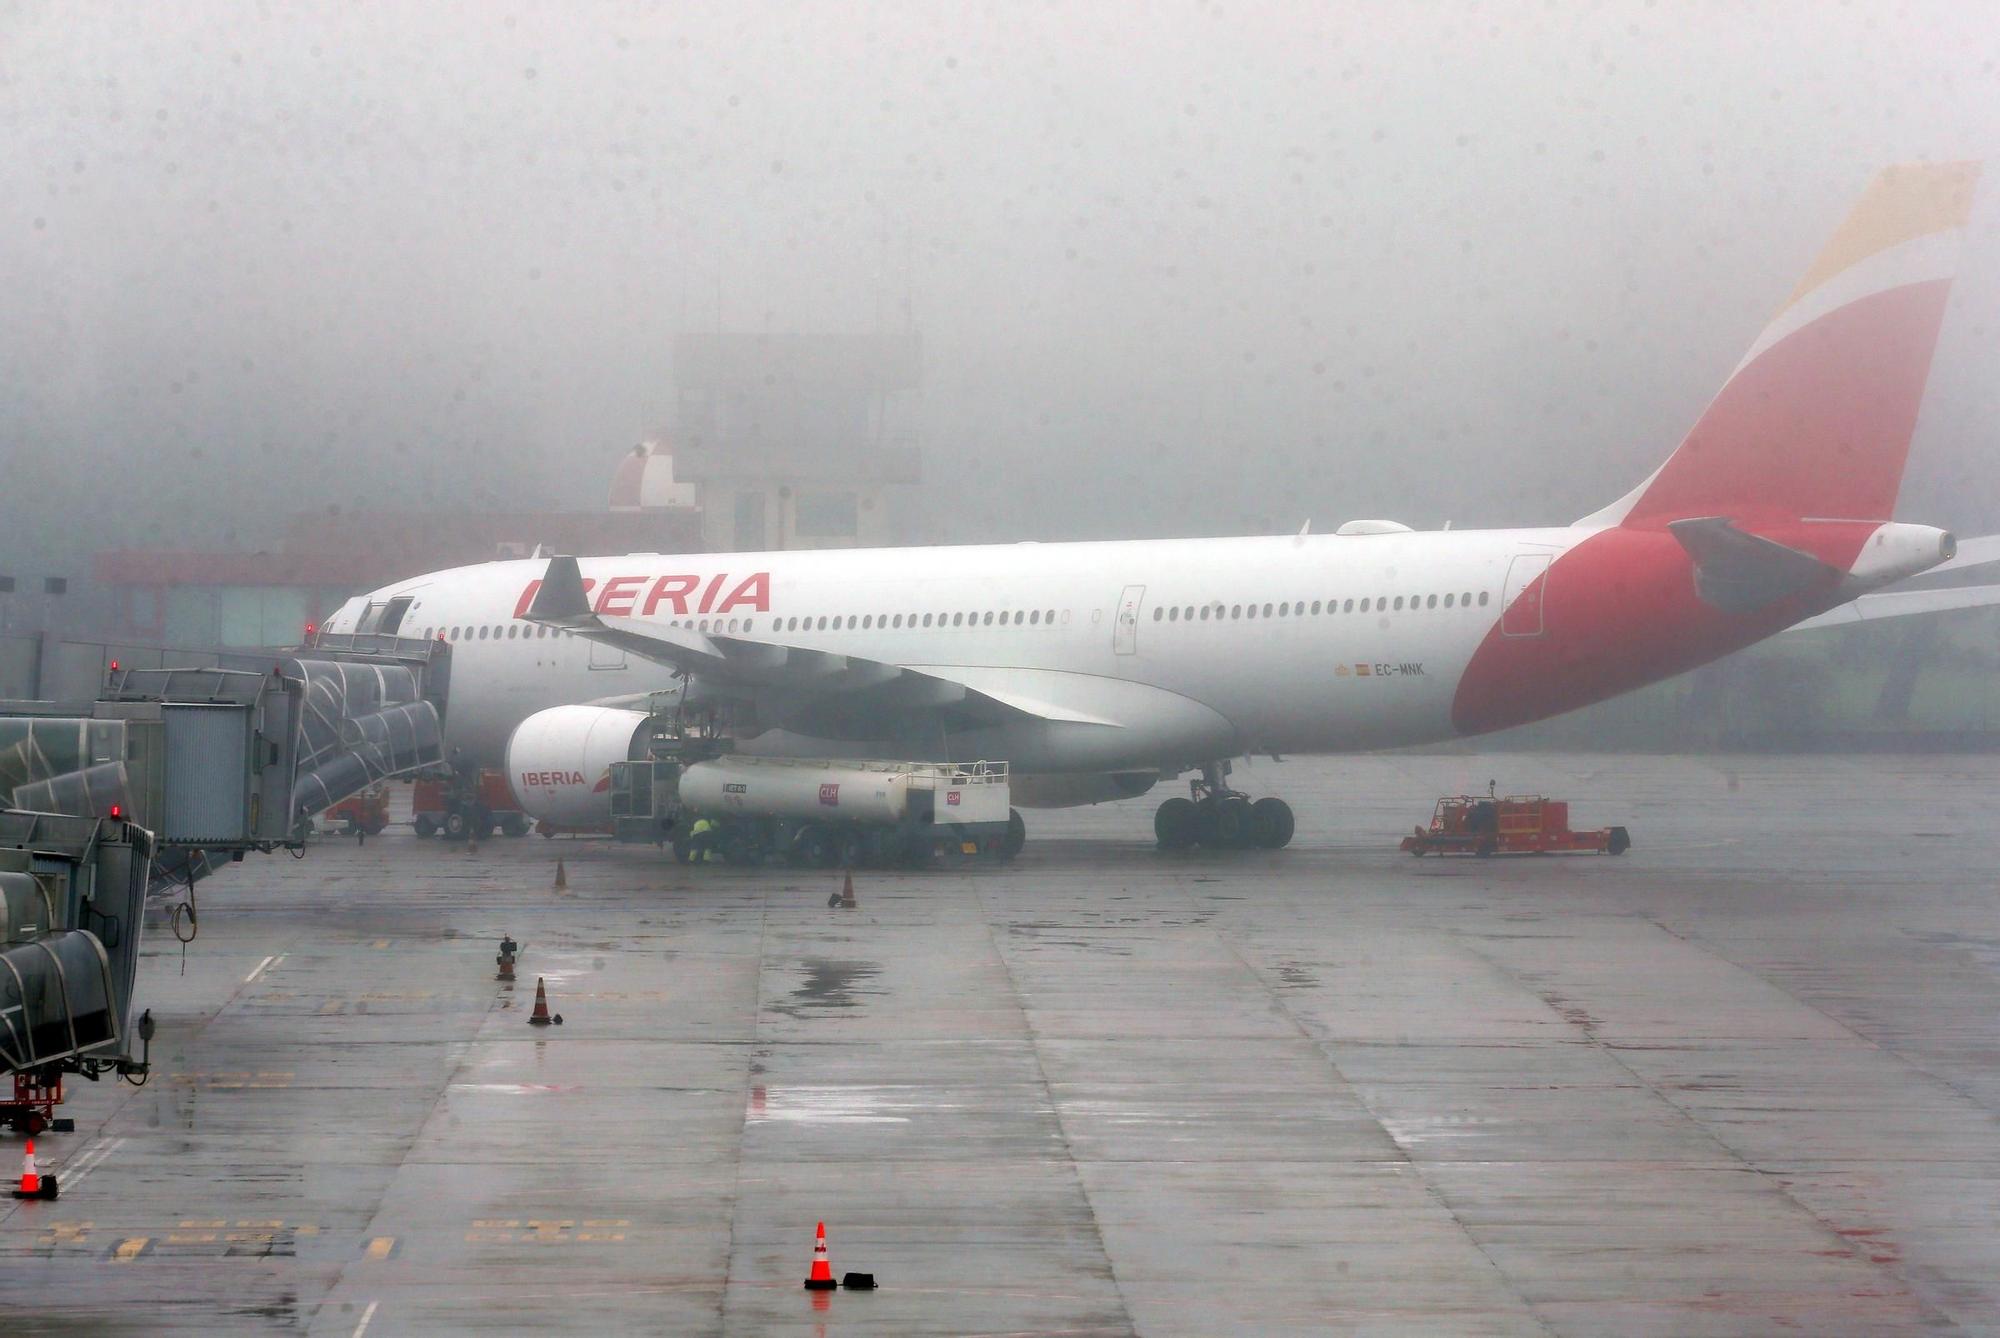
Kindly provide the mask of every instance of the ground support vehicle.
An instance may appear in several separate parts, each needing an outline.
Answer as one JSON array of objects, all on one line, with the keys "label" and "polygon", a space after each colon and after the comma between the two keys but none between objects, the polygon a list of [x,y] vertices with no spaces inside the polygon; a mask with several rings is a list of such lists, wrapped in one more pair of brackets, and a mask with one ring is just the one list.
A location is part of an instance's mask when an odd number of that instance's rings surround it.
[{"label": "ground support vehicle", "polygon": [[337,828],[342,836],[379,835],[389,825],[389,810],[386,786],[379,784],[345,799],[325,810],[320,817],[320,822],[331,828]]},{"label": "ground support vehicle", "polygon": [[1024,843],[1025,827],[1010,806],[1007,764],[745,757],[723,753],[727,740],[686,738],[669,731],[654,737],[647,758],[611,764],[613,830],[620,840],[668,844],[682,862],[791,863],[814,867],[903,867],[1011,859]]},{"label": "ground support vehicle", "polygon": [[427,838],[441,834],[448,840],[485,839],[498,830],[511,837],[525,836],[532,826],[527,815],[521,811],[503,773],[495,770],[480,770],[474,777],[428,776],[418,779],[413,786],[412,823],[417,836]]},{"label": "ground support vehicle", "polygon": [[1401,841],[1399,848],[1421,858],[1424,854],[1489,856],[1576,853],[1623,854],[1631,845],[1626,828],[1619,826],[1580,832],[1569,829],[1568,803],[1536,795],[1450,795],[1437,801],[1429,828],[1419,827]]}]

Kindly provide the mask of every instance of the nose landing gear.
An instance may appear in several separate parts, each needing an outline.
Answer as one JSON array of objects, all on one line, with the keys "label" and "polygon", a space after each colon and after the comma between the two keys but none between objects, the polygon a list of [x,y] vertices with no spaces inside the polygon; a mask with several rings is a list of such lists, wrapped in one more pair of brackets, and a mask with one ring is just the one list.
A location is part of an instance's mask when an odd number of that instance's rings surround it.
[{"label": "nose landing gear", "polygon": [[1190,797],[1173,797],[1160,804],[1155,817],[1155,835],[1161,849],[1186,849],[1197,845],[1213,849],[1279,849],[1287,845],[1294,834],[1294,816],[1285,801],[1270,796],[1255,800],[1226,786],[1227,763],[1214,763],[1203,767],[1201,778],[1190,781]]}]

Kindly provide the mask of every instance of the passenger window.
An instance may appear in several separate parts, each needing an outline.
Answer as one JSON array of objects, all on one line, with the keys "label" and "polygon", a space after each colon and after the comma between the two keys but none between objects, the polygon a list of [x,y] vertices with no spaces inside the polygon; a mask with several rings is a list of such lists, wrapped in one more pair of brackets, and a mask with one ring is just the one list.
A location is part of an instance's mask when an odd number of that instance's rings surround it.
[{"label": "passenger window", "polygon": [[1471,606],[1473,599],[1471,592],[1464,592],[1461,596],[1460,601],[1462,606]]},{"label": "passenger window", "polygon": [[963,613],[954,613],[952,624],[954,627],[963,625]]},{"label": "passenger window", "polygon": [[1321,601],[1317,600],[1312,602],[1310,613],[1314,615],[1320,614],[1321,610]]},{"label": "passenger window", "polygon": [[1232,619],[1240,619],[1242,615],[1242,605],[1233,605],[1231,608],[1231,613],[1230,615]]},{"label": "passenger window", "polygon": [[1262,613],[1264,617],[1268,618],[1272,616],[1273,607],[1269,602],[1263,605]]},{"label": "passenger window", "polygon": [[1427,597],[1426,608],[1435,609],[1438,605],[1438,599],[1437,595],[1433,594]]},{"label": "passenger window", "polygon": [[1487,606],[1489,599],[1489,592],[1483,591],[1478,594],[1478,604],[1481,608]]},{"label": "passenger window", "polygon": [[1444,607],[1447,609],[1453,608],[1455,596],[1451,593],[1447,593],[1444,597]]},{"label": "passenger window", "polygon": [[1168,616],[1170,621],[1179,621],[1180,611],[1179,606],[1174,606],[1170,611]]}]

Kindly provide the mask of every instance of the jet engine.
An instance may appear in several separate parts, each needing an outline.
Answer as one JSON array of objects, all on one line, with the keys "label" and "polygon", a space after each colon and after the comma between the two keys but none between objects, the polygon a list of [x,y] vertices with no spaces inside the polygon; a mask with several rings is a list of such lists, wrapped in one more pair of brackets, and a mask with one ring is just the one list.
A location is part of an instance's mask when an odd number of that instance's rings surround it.
[{"label": "jet engine", "polygon": [[608,827],[610,823],[609,765],[645,756],[648,714],[642,711],[582,705],[567,705],[542,710],[524,720],[511,735],[506,752],[508,782],[521,809],[532,817],[561,827]]}]

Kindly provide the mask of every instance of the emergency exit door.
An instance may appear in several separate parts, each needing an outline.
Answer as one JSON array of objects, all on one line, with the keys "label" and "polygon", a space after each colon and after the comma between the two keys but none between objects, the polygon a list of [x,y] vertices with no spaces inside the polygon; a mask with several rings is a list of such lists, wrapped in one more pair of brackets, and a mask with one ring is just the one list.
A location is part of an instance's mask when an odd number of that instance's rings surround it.
[{"label": "emergency exit door", "polygon": [[1552,561],[1551,554],[1518,554],[1510,563],[1503,591],[1501,628],[1503,635],[1511,637],[1539,636],[1544,630],[1545,577]]},{"label": "emergency exit door", "polygon": [[1114,622],[1113,651],[1118,655],[1131,655],[1136,653],[1136,643],[1139,621],[1139,613],[1144,591],[1144,585],[1126,586],[1119,602]]}]

